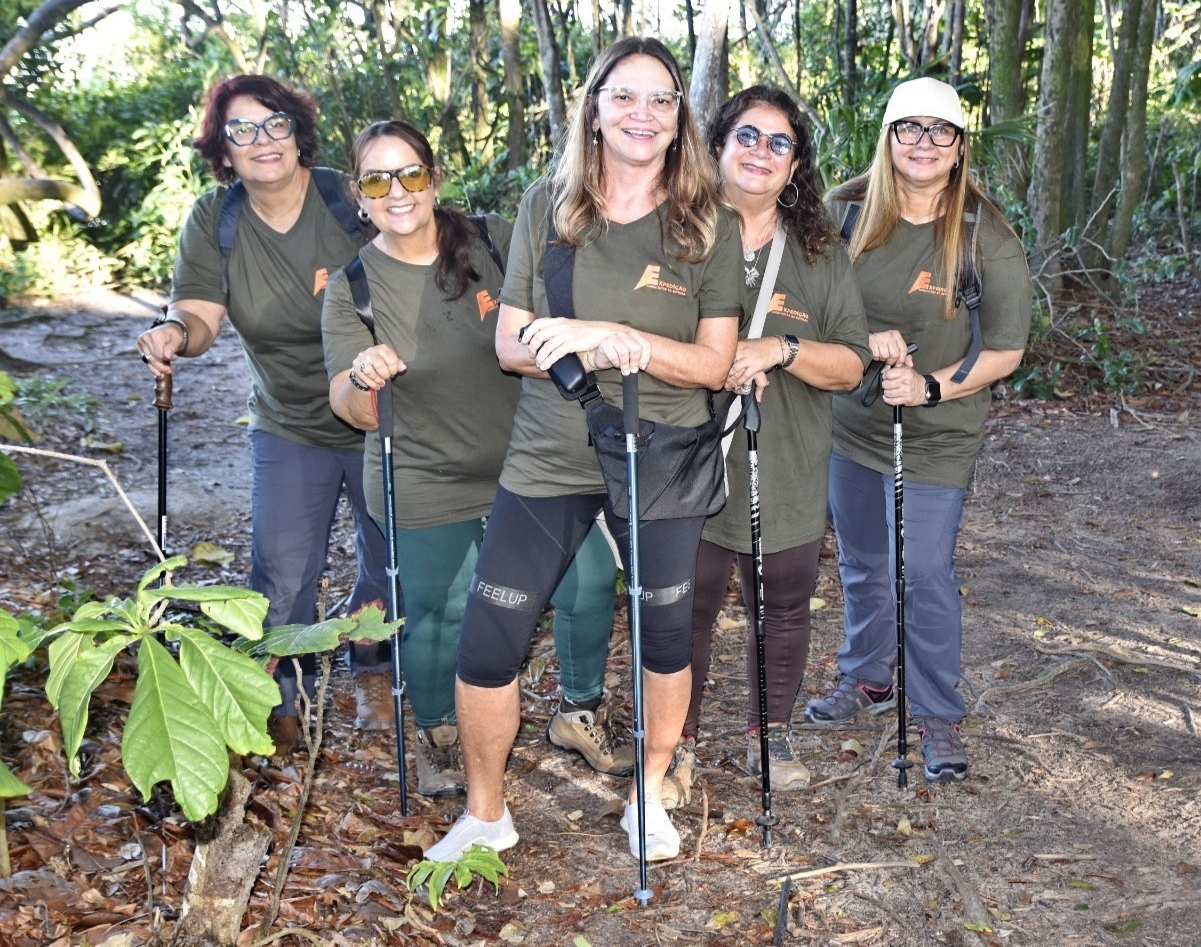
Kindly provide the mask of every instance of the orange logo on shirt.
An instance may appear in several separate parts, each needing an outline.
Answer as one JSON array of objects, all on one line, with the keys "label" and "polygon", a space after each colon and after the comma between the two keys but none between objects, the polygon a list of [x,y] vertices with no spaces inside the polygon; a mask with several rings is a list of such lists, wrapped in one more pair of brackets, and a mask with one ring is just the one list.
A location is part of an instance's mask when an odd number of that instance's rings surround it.
[{"label": "orange logo on shirt", "polygon": [[483,321],[489,312],[498,308],[499,304],[491,295],[487,289],[483,289],[476,294],[476,298],[479,311],[480,320]]},{"label": "orange logo on shirt", "polygon": [[908,291],[908,294],[919,292],[942,296],[946,296],[948,292],[948,288],[938,286],[931,282],[932,274],[928,271],[921,271],[914,283]]},{"label": "orange logo on shirt", "polygon": [[313,295],[315,296],[324,290],[328,281],[328,270],[325,268],[320,268],[315,273]]},{"label": "orange logo on shirt", "polygon": [[786,306],[786,293],[775,293],[772,297],[767,311],[777,314],[806,323],[810,320],[810,315],[803,311],[793,309]]},{"label": "orange logo on shirt", "polygon": [[687,296],[687,290],[685,286],[664,281],[660,279],[660,265],[648,265],[636,285],[635,290],[646,287],[671,293],[680,296]]}]

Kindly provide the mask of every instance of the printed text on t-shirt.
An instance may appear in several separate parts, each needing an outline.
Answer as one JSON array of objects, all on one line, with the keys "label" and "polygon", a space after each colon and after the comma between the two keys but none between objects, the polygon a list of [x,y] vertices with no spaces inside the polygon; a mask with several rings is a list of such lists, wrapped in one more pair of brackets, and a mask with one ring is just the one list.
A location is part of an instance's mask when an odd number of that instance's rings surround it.
[{"label": "printed text on t-shirt", "polygon": [[481,322],[485,319],[488,313],[497,308],[499,304],[491,295],[487,289],[482,289],[476,295],[476,299],[479,311],[479,315]]},{"label": "printed text on t-shirt", "polygon": [[774,293],[771,299],[768,311],[772,313],[781,315],[798,321],[807,323],[811,316],[806,312],[790,308],[786,304],[786,293]]},{"label": "printed text on t-shirt", "polygon": [[946,296],[949,290],[945,287],[939,286],[931,282],[932,274],[928,271],[923,270],[919,274],[917,278],[908,291],[909,295],[915,292],[921,292],[941,296]]},{"label": "printed text on t-shirt", "polygon": [[646,287],[652,289],[668,292],[680,296],[687,296],[687,290],[685,286],[664,281],[660,279],[660,265],[647,265],[634,290]]}]

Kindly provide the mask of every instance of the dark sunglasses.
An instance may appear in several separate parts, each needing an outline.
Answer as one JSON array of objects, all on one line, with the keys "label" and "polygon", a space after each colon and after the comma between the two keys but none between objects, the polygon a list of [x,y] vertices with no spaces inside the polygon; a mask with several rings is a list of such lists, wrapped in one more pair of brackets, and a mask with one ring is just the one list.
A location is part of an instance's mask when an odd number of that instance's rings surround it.
[{"label": "dark sunglasses", "polygon": [[431,169],[423,165],[415,164],[400,169],[372,171],[363,174],[356,182],[359,191],[365,198],[376,199],[387,196],[390,192],[392,179],[396,179],[406,191],[413,193],[424,191],[431,185],[432,177]]},{"label": "dark sunglasses", "polygon": [[276,112],[266,118],[261,122],[256,122],[246,119],[232,119],[223,126],[224,136],[237,147],[252,146],[258,139],[260,130],[266,133],[268,138],[275,141],[286,140],[292,136],[294,129],[294,122],[291,116],[284,112]]},{"label": "dark sunglasses", "polygon": [[735,136],[738,143],[747,148],[754,148],[762,137],[767,137],[770,150],[775,154],[781,156],[791,153],[796,146],[796,142],[784,133],[768,134],[761,131],[756,127],[750,124],[741,126],[735,130]]}]

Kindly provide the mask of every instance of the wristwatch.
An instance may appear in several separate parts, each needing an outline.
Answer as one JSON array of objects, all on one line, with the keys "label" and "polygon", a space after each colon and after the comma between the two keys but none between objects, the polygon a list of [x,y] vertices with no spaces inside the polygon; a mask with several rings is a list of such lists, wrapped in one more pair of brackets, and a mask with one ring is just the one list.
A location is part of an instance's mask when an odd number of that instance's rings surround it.
[{"label": "wristwatch", "polygon": [[941,399],[941,386],[939,381],[931,374],[924,375],[925,387],[925,407],[932,407],[938,404]]},{"label": "wristwatch", "polygon": [[779,365],[783,369],[787,369],[795,360],[799,351],[799,339],[795,336],[790,334],[786,334],[781,337],[788,349],[788,353]]}]

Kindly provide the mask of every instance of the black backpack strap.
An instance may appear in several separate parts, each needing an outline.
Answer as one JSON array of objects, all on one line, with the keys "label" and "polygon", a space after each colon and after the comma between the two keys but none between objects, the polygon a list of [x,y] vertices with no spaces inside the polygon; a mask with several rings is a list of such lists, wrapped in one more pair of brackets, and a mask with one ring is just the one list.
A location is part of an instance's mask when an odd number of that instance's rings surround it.
[{"label": "black backpack strap", "polygon": [[346,268],[345,272],[347,276],[356,313],[369,331],[374,342],[376,338],[375,324],[370,289],[361,258],[357,254],[355,258]]},{"label": "black backpack strap", "polygon": [[960,265],[956,290],[957,294],[956,304],[962,303],[967,306],[971,331],[971,343],[962,363],[950,380],[956,384],[960,384],[967,379],[983,348],[983,341],[980,323],[980,308],[982,293],[982,287],[975,261],[978,234],[983,207],[978,204],[974,214],[965,214],[965,222],[970,223],[971,233],[969,244]]},{"label": "black backpack strap", "polygon": [[[552,208],[548,215],[548,228],[543,260],[543,279],[551,314],[566,318],[576,318],[573,297],[574,267],[576,255],[576,248],[559,240],[557,230],[554,224]],[[577,400],[585,410],[593,401],[603,401],[594,373],[586,372],[582,380],[578,378],[578,373],[583,371],[582,362],[577,369],[573,363],[577,377],[568,382],[572,387],[566,388],[553,370],[550,374],[561,394],[567,400]],[[573,352],[556,362],[566,368],[565,362],[570,360],[581,361]]]},{"label": "black backpack strap", "polygon": [[235,181],[227,190],[218,214],[216,234],[217,244],[221,258],[221,290],[224,295],[229,292],[228,269],[230,256],[236,239],[241,210],[246,198],[245,188],[241,181]]},{"label": "black backpack strap", "polygon": [[484,215],[468,215],[469,219],[473,222],[479,232],[480,239],[502,275],[506,274],[506,266],[492,238]]},{"label": "black backpack strap", "polygon": [[849,246],[863,205],[858,202],[852,201],[847,204],[840,230],[840,236],[844,243]]},{"label": "black backpack strap", "polygon": [[338,173],[328,167],[313,167],[310,171],[320,194],[327,208],[346,232],[356,239],[360,244],[366,241],[366,230],[349,202]]}]

